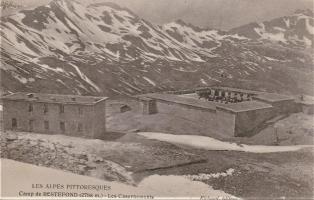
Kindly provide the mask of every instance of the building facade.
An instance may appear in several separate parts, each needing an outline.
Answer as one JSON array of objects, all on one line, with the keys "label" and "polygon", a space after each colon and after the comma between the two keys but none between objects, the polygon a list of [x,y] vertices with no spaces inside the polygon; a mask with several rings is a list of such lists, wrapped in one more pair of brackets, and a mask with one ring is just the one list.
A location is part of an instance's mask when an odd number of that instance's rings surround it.
[{"label": "building facade", "polygon": [[[221,87],[212,87],[208,88],[197,89],[193,91],[182,91],[167,93],[154,93],[138,95],[137,97],[143,114],[150,114],[161,113],[166,114],[172,117],[184,117],[186,120],[211,127],[208,131],[208,134],[221,134],[238,137],[251,136],[259,132],[265,122],[275,117],[296,112],[300,110],[293,97],[285,95],[233,88]],[[154,112],[147,112],[152,110]],[[143,104],[143,99],[145,100]]]},{"label": "building facade", "polygon": [[106,130],[106,118],[105,103],[106,97],[79,96],[75,95],[60,95],[52,94],[30,93],[15,93],[2,97],[3,103],[3,124],[4,130],[11,130],[51,134],[62,134],[72,136],[91,138],[102,138]]}]

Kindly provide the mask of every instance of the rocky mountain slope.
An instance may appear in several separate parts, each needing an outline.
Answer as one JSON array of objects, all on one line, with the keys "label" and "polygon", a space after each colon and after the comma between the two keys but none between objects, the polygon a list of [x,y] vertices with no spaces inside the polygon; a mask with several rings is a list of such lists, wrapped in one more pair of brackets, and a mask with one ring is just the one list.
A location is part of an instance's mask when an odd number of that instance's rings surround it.
[{"label": "rocky mountain slope", "polygon": [[292,15],[283,17],[260,23],[253,23],[236,28],[233,29],[229,32],[234,33],[253,39],[257,39],[265,41],[269,41],[278,42],[284,45],[296,45],[301,46],[314,47],[314,13],[310,10],[298,10]]},{"label": "rocky mountain slope", "polygon": [[0,8],[3,12],[3,10],[12,9],[21,8],[24,7],[20,4],[18,4],[14,2],[6,0],[2,0],[0,3]]},{"label": "rocky mountain slope", "polygon": [[3,16],[8,15],[12,13],[17,12],[19,10],[24,8],[23,4],[16,2],[11,1],[13,0],[1,0],[0,3],[0,16]]},{"label": "rocky mountain slope", "polygon": [[[245,28],[234,29],[230,32],[204,29],[186,23],[180,20],[161,26],[154,25],[136,15],[129,10],[110,3],[101,3],[85,6],[75,1],[63,0],[55,0],[47,5],[28,10],[23,10],[13,15],[2,17],[0,22],[1,46],[1,82],[3,90],[10,92],[17,91],[22,91],[70,93],[96,95],[129,95],[151,91],[158,91],[218,84],[272,91],[281,91],[289,93],[312,93],[313,76],[312,49],[308,47],[309,41],[305,39],[303,43],[290,42],[290,37],[286,37],[287,43],[278,43],[268,38],[268,42],[260,41],[266,37],[253,37],[242,30],[249,30]],[[291,26],[289,33],[293,28],[297,34],[303,31],[301,26]],[[305,27],[313,29],[313,15]]]}]

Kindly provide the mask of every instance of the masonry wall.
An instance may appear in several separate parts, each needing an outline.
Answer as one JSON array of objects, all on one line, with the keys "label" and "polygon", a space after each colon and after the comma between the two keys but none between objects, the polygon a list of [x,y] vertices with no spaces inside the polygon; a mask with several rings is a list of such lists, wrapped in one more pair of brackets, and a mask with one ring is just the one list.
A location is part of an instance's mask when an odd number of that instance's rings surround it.
[{"label": "masonry wall", "polygon": [[215,132],[216,122],[216,110],[202,110],[202,109],[186,105],[177,104],[177,103],[163,101],[157,100],[157,111],[158,113],[162,113],[174,116],[180,118],[184,118],[190,121],[194,121],[194,122],[199,124],[203,124],[207,127],[212,127],[212,129],[207,131],[209,134]]},{"label": "masonry wall", "polygon": [[278,114],[287,114],[291,113],[296,112],[298,111],[298,107],[294,100],[283,100],[285,101],[281,101],[270,103],[268,104],[271,104],[274,108]]},{"label": "masonry wall", "polygon": [[11,101],[3,101],[3,125],[5,130],[11,130],[12,128],[12,118],[16,118],[17,120],[17,130],[26,131],[28,131],[29,130],[28,125],[29,117],[27,111],[28,107],[28,105],[26,102],[16,101],[15,102]]},{"label": "masonry wall", "polygon": [[255,100],[269,104],[273,106],[274,110],[277,114],[286,114],[291,113],[298,112],[300,108],[299,107],[296,102],[292,99],[288,100],[283,100],[272,102],[265,99],[255,98],[253,97],[254,101]]},{"label": "masonry wall", "polygon": [[215,127],[218,133],[222,134],[220,135],[225,135],[233,137],[235,133],[235,130],[236,116],[234,113],[219,109],[220,108],[217,108],[216,117],[217,122],[217,126]]},{"label": "masonry wall", "polygon": [[[64,106],[64,113],[60,113],[59,106],[62,104],[55,103],[43,103],[33,102],[33,111],[31,112],[28,111],[30,102],[22,101],[11,101],[5,100],[3,108],[4,122],[4,126],[5,130],[12,130],[12,118],[17,118],[17,130],[21,131],[30,132],[34,132],[50,134],[63,134],[71,136],[87,137],[92,138],[94,137],[94,133],[95,119],[95,110],[93,106],[83,105],[78,104],[74,105],[63,104]],[[65,131],[62,131],[60,127],[60,122],[64,122],[65,126]],[[48,107],[48,112],[44,114],[44,105],[46,104]],[[45,121],[49,121],[49,129],[45,129]],[[29,121],[33,119],[33,129],[31,129]],[[79,131],[79,124],[83,125]],[[80,115],[79,108],[82,110]]]},{"label": "masonry wall", "polygon": [[263,108],[265,109],[251,110],[249,111],[236,113],[235,122],[235,131],[234,136],[249,136],[253,135],[265,127],[260,127],[264,124],[262,123],[274,117],[276,114],[275,110],[272,108]]},{"label": "masonry wall", "polygon": [[106,131],[106,102],[104,101],[102,101],[98,103],[93,107],[95,116],[94,117],[93,119],[95,119],[93,123],[94,123],[93,128],[94,126],[94,134],[93,138],[95,138],[102,139]]},{"label": "masonry wall", "polygon": [[157,112],[170,115],[179,118],[184,118],[193,122],[200,124],[206,125],[206,127],[211,127],[208,131],[209,137],[211,133],[216,133],[220,135],[224,135],[232,137],[237,136],[247,136],[253,133],[257,129],[259,128],[262,123],[276,115],[276,111],[271,108],[254,110],[250,111],[236,113],[227,110],[221,109],[219,107],[214,110],[200,108],[184,104],[179,104],[167,101],[157,100]]},{"label": "masonry wall", "polygon": [[[255,99],[268,104],[273,107],[246,111],[240,111],[238,112],[217,107],[214,109],[203,108],[201,107],[184,104],[176,103],[171,101],[156,99],[157,105],[157,113],[163,113],[174,116],[178,118],[184,118],[191,121],[201,125],[201,126],[206,125],[206,127],[211,127],[207,129],[210,136],[211,133],[215,133],[232,137],[235,136],[250,136],[255,134],[264,128],[264,122],[272,118],[282,114],[286,114],[299,111],[297,110],[302,108],[296,104],[293,100],[284,100],[273,102],[269,102],[265,100]],[[143,105],[142,108],[143,111]]]}]

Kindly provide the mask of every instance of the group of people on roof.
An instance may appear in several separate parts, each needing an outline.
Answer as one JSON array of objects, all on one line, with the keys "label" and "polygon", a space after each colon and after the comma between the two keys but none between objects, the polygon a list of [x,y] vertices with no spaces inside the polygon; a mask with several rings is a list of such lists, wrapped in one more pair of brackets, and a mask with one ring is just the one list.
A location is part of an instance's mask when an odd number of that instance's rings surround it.
[{"label": "group of people on roof", "polygon": [[245,101],[249,101],[251,100],[251,96],[248,94],[245,99],[243,94],[242,94],[231,97],[230,93],[229,92],[226,96],[224,92],[222,95],[216,94],[211,94],[211,92],[209,91],[199,91],[201,92],[197,92],[199,99],[204,99],[208,101],[210,101],[222,103],[226,104],[231,103],[237,103]]}]

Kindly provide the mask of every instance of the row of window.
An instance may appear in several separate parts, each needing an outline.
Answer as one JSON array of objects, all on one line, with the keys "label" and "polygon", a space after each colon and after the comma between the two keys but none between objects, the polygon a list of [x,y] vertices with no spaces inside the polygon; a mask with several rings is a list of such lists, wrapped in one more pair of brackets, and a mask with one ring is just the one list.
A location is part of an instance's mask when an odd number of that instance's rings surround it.
[{"label": "row of window", "polygon": [[[59,112],[60,114],[65,112],[65,110],[64,105],[59,105]],[[46,104],[44,104],[43,111],[44,114],[48,113],[49,109],[48,110],[48,105]],[[32,103],[30,103],[28,109],[29,112],[33,112],[34,108],[34,107]],[[81,116],[83,113],[83,111],[81,107],[78,108],[78,112]]]},{"label": "row of window", "polygon": [[[61,121],[60,123],[59,121],[59,126],[60,130],[64,132],[66,129],[65,122]],[[16,118],[12,118],[12,129],[16,129],[18,126],[17,120]],[[29,131],[33,131],[34,129],[34,120],[29,120]],[[44,129],[48,131],[50,129],[49,122],[50,121],[44,121]],[[77,127],[77,131],[80,132],[83,130],[83,125],[82,123],[78,123]]]}]

